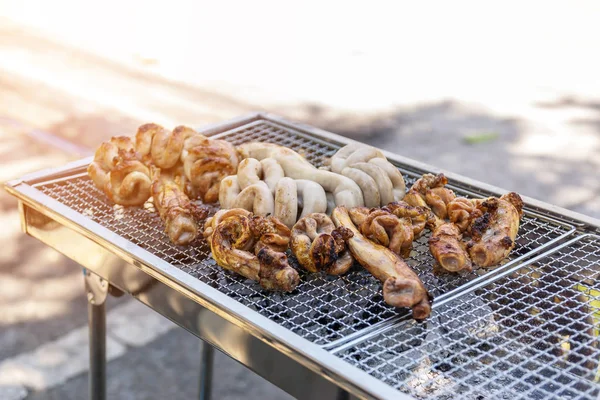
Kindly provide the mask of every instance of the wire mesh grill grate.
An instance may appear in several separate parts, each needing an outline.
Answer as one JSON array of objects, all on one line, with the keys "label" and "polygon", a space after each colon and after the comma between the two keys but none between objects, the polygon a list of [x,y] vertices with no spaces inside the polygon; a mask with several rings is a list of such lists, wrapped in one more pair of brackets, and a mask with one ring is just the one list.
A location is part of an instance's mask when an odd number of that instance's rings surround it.
[{"label": "wire mesh grill grate", "polygon": [[[381,286],[377,280],[357,265],[342,278],[301,272],[301,283],[292,294],[271,293],[263,291],[258,284],[219,268],[210,256],[210,250],[204,242],[199,240],[191,246],[183,248],[171,244],[163,231],[163,225],[158,215],[141,208],[125,208],[112,205],[85,175],[74,178],[38,185],[39,190],[166,261],[172,264],[305,338],[318,344],[325,345],[390,318],[403,310],[395,310],[385,305],[381,293]],[[259,121],[220,135],[236,145],[251,141],[271,142],[291,148],[302,154],[315,165],[319,166],[338,149],[337,145],[303,135],[284,127],[264,121]],[[426,286],[435,296],[445,293],[487,271],[481,271],[460,275],[434,275],[432,271],[433,260],[429,252],[426,235],[415,242],[411,256],[407,261],[416,270]],[[511,255],[512,259],[528,252],[564,234],[569,230],[568,226],[553,223],[527,215],[522,222],[516,246]],[[290,258],[291,264],[297,267],[294,259]],[[406,176],[407,182],[412,181]]]},{"label": "wire mesh grill grate", "polygon": [[426,323],[405,322],[338,355],[344,359],[394,387],[413,396],[440,399],[528,398],[532,399],[559,398],[596,398],[600,389],[600,240],[584,238],[483,288],[440,307]]}]

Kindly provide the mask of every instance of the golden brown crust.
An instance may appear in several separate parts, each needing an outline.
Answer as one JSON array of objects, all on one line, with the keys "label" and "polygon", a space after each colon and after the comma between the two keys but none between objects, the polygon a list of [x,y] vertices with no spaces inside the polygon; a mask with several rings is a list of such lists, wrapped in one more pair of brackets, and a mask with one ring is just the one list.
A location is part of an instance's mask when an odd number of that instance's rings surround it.
[{"label": "golden brown crust", "polygon": [[456,197],[453,191],[447,188],[443,187],[438,187],[427,190],[425,196],[425,201],[430,207],[432,211],[438,218],[442,219],[446,219],[448,216],[447,207],[448,203],[452,201]]},{"label": "golden brown crust", "polygon": [[161,176],[160,170],[154,167],[152,171],[153,180],[152,191],[153,200],[156,208],[161,218],[165,224],[165,230],[171,241],[178,245],[185,245],[190,243],[197,237],[198,229],[194,214],[194,209],[188,197],[183,191],[181,182],[177,179],[167,175]]},{"label": "golden brown crust", "polygon": [[456,272],[464,270],[468,271],[472,271],[472,264],[461,240],[462,235],[458,227],[452,223],[444,223],[435,228],[429,240],[429,245],[430,251],[438,264],[440,266],[447,271],[452,272]]},{"label": "golden brown crust", "polygon": [[477,207],[481,214],[481,216],[473,220],[469,228],[471,239],[468,243],[467,248],[473,262],[477,265],[483,267],[488,267],[497,264],[508,256],[515,244],[515,240],[518,232],[521,215],[517,207],[522,208],[522,201],[517,193],[511,193],[498,198],[491,197],[480,202]]},{"label": "golden brown crust", "polygon": [[238,156],[234,147],[228,142],[221,140],[211,140],[199,134],[185,141],[184,151],[182,157],[186,176],[197,190],[200,197],[205,203],[213,203],[218,200],[219,192],[219,187],[221,180],[227,176],[235,174],[238,164]]},{"label": "golden brown crust", "polygon": [[326,214],[320,213],[313,213],[300,219],[292,229],[290,247],[299,264],[310,272],[315,272],[324,271],[329,274],[336,275],[342,274],[348,271],[352,265],[353,260],[346,248],[345,241],[353,235],[349,230],[343,227],[336,228],[332,221]]},{"label": "golden brown crust", "polygon": [[135,151],[133,143],[129,137],[120,136],[111,138],[108,142],[104,142],[97,150],[93,161],[88,167],[88,174],[99,189],[103,191],[112,202],[126,206],[142,205],[150,196],[151,182],[149,169],[140,161],[139,155]]},{"label": "golden brown crust", "polygon": [[270,290],[293,291],[299,282],[299,275],[287,262],[287,258],[284,252],[290,241],[290,230],[274,217],[261,217],[250,215],[246,210],[234,209],[214,216],[207,224],[204,235],[209,238],[213,257],[221,267],[233,271],[258,282],[263,288]]},{"label": "golden brown crust", "polygon": [[395,307],[411,307],[414,319],[423,319],[429,317],[431,310],[431,297],[418,277],[400,257],[388,249],[365,238],[353,224],[345,207],[339,206],[332,212],[332,219],[337,227],[343,226],[349,229],[354,235],[347,240],[348,248],[357,261],[374,276],[382,282],[384,299],[388,305]]},{"label": "golden brown crust", "polygon": [[414,237],[412,224],[410,218],[399,218],[385,209],[369,209],[365,207],[356,207],[349,210],[349,214],[353,223],[357,226],[360,232],[368,239],[388,248],[395,253],[405,258],[409,257],[412,249],[412,244]]},{"label": "golden brown crust", "polygon": [[473,220],[481,216],[481,213],[476,206],[482,201],[479,199],[470,199],[462,197],[458,197],[450,202],[447,206],[449,220],[457,225],[461,232],[465,232],[469,227]]},{"label": "golden brown crust", "polygon": [[389,204],[382,208],[382,209],[390,212],[400,218],[409,218],[413,227],[413,234],[415,238],[419,237],[424,229],[429,216],[429,211],[424,207],[410,205],[404,201],[396,201]]}]

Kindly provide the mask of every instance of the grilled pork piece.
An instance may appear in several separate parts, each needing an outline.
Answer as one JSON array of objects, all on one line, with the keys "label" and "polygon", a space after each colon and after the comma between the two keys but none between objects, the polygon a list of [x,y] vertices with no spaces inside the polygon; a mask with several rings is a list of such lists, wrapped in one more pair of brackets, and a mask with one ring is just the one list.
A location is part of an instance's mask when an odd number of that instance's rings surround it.
[{"label": "grilled pork piece", "polygon": [[415,238],[419,237],[424,229],[429,216],[429,212],[426,207],[416,207],[410,205],[404,201],[396,201],[389,204],[382,208],[382,209],[390,212],[400,218],[410,218],[413,228],[413,234]]},{"label": "grilled pork piece", "polygon": [[247,211],[242,209],[220,210],[214,217],[206,221],[205,236],[209,241],[214,259],[223,268],[237,273],[247,278],[258,282],[266,290],[293,291],[299,282],[299,276],[296,270],[289,266],[285,252],[289,243],[291,232],[287,227],[274,217],[264,217],[254,216]]},{"label": "grilled pork piece", "polygon": [[468,254],[462,241],[462,235],[460,230],[454,223],[440,223],[433,231],[429,241],[429,245],[430,251],[438,264],[444,269],[450,272],[457,272],[463,270],[472,271],[472,264]]},{"label": "grilled pork piece", "polygon": [[482,201],[477,205],[477,209],[481,212],[481,216],[473,220],[469,228],[471,239],[467,244],[467,248],[472,260],[476,265],[484,267],[495,265],[506,258],[515,245],[515,240],[519,227],[523,204],[522,200],[518,194],[512,192],[497,198],[491,197]]},{"label": "grilled pork piece", "polygon": [[356,207],[349,210],[349,214],[353,223],[357,226],[359,230],[366,238],[390,249],[390,250],[404,258],[409,257],[412,249],[412,243],[414,238],[412,221],[408,218],[400,218],[389,212],[383,209],[370,209],[366,207]]},{"label": "grilled pork piece", "polygon": [[353,259],[351,255],[347,250],[345,241],[352,236],[352,232],[344,227],[336,227],[328,216],[322,213],[313,213],[301,219],[292,227],[290,248],[302,267],[311,272],[325,271],[327,273],[333,275],[339,275],[348,271],[352,265]]},{"label": "grilled pork piece", "polygon": [[345,206],[339,206],[332,212],[332,218],[337,227],[347,227],[354,235],[346,241],[352,255],[362,266],[383,283],[383,294],[385,302],[390,306],[399,307],[411,307],[415,319],[426,319],[431,313],[431,298],[420,279],[400,257],[388,249],[369,240],[362,235],[352,222]]},{"label": "grilled pork piece", "polygon": [[455,223],[458,228],[464,233],[470,226],[473,220],[481,216],[481,211],[476,207],[483,199],[470,199],[462,197],[458,197],[453,200],[447,205],[448,217],[451,222]]},{"label": "grilled pork piece", "polygon": [[190,243],[197,237],[198,229],[195,218],[194,213],[197,209],[190,201],[188,197],[184,192],[181,182],[181,177],[175,177],[165,174],[161,174],[160,169],[153,166],[151,170],[152,180],[152,195],[155,207],[164,223],[165,223],[165,231],[172,242],[178,245],[185,245]]}]

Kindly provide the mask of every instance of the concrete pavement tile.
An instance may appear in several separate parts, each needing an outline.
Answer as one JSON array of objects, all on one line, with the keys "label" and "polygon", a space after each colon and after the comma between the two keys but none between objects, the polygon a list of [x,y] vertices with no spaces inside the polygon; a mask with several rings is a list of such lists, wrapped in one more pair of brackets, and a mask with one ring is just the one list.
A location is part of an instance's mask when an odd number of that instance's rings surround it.
[{"label": "concrete pavement tile", "polygon": [[114,338],[127,345],[137,347],[144,346],[170,330],[176,327],[176,325],[138,301],[130,300],[112,311],[107,319],[107,326],[108,334]]},{"label": "concrete pavement tile", "polygon": [[[19,384],[37,390],[43,390],[64,383],[70,378],[87,370],[89,365],[88,342],[88,331],[87,326],[75,330],[55,341],[46,343],[35,350],[4,361],[0,365],[0,384]],[[125,346],[109,336],[106,341],[107,349],[107,359],[111,360],[124,354],[126,350]]]},{"label": "concrete pavement tile", "polygon": [[0,399],[5,400],[21,400],[26,398],[28,393],[24,386],[16,385],[4,385],[0,384]]},{"label": "concrete pavement tile", "polygon": [[[200,340],[181,329],[175,329],[146,346],[132,349],[124,356],[108,364],[107,371],[108,378],[107,399],[140,400],[169,399],[173,400],[197,398],[200,351]],[[215,358],[213,389],[213,399],[226,400],[249,399],[274,400],[291,400],[290,396],[222,353],[216,351]],[[87,374],[82,374],[69,381],[50,390],[30,393],[26,400],[78,400],[86,397],[88,388]]]}]

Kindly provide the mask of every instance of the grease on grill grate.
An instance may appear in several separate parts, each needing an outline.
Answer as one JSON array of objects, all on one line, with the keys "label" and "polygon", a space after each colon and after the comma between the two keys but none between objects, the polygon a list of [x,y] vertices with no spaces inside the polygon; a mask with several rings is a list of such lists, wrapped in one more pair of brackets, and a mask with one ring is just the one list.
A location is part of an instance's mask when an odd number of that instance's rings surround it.
[{"label": "grease on grill grate", "polygon": [[596,398],[600,389],[600,239],[583,239],[578,242],[473,293],[462,297],[438,309],[426,323],[407,322],[339,354],[344,359],[402,391],[414,396],[441,399],[529,398],[533,399],[560,398]]},{"label": "grease on grill grate", "polygon": [[[284,326],[303,337],[318,344],[327,344],[392,317],[397,311],[387,306],[382,300],[380,283],[359,267],[355,267],[343,277],[332,277],[301,272],[301,283],[292,294],[266,293],[255,283],[218,267],[212,258],[207,245],[199,240],[191,246],[183,248],[171,244],[163,231],[162,221],[151,209],[114,207],[86,176],[37,186],[41,191],[146,250]],[[248,141],[261,141],[279,144],[296,150],[318,167],[339,148],[324,141],[310,139],[293,131],[265,121],[259,121],[219,136],[237,145]],[[417,272],[427,288],[435,295],[445,293],[476,277],[481,271],[460,275],[449,274],[437,276],[432,273],[433,260],[428,249],[427,234],[414,243],[411,257],[407,261]],[[565,233],[568,229],[527,215],[522,222],[516,246],[509,258],[515,258]],[[413,181],[406,177],[408,185]]]}]

